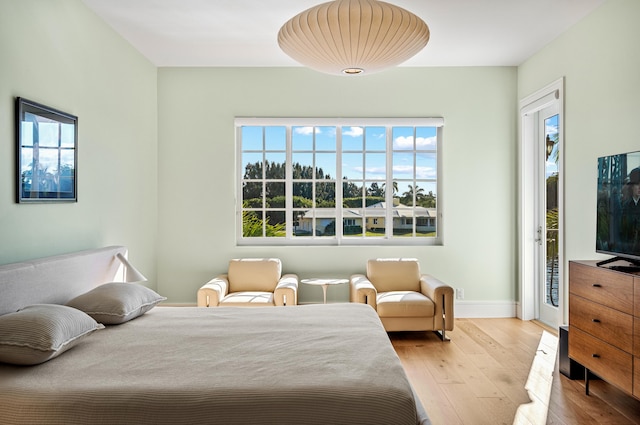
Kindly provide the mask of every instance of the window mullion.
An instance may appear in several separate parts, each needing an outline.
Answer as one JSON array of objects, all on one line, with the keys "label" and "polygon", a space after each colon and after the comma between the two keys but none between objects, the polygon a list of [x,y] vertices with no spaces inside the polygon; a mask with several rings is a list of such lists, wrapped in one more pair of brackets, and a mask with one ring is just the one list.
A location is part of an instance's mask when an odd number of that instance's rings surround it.
[{"label": "window mullion", "polygon": [[[238,241],[243,237],[243,229],[244,207],[243,191],[244,181],[244,171],[242,151],[242,142],[236,144],[236,169],[239,176],[236,181],[240,183],[236,185],[236,218],[237,222],[236,229],[236,237]],[[242,141],[242,126],[237,126],[236,131],[236,136],[237,140]]]},{"label": "window mullion", "polygon": [[292,126],[285,126],[286,141],[285,178],[285,212],[286,234],[286,238],[289,239],[293,237],[293,232],[294,228],[293,223],[295,219],[293,212],[293,168],[292,161],[293,157],[292,152]]},{"label": "window mullion", "polygon": [[[335,234],[338,244],[340,244],[343,238],[343,228],[342,224],[343,220],[343,199],[344,199],[342,178],[343,180],[342,159],[342,127],[337,125],[336,126],[336,163],[335,202],[336,225]],[[337,226],[339,222],[341,226]]]},{"label": "window mullion", "polygon": [[267,155],[266,136],[266,127],[262,126],[262,177],[261,175],[262,180],[261,182],[262,188],[262,206],[261,210],[262,218],[262,233],[263,237],[266,237],[266,225],[267,221],[266,200],[267,191],[266,182]]},{"label": "window mullion", "polygon": [[417,152],[418,148],[417,143],[417,127],[413,127],[413,178],[412,211],[412,236],[416,237],[417,227],[417,217],[416,213],[417,209],[417,192],[418,188],[417,183]]},{"label": "window mullion", "polygon": [[443,238],[443,202],[442,204],[443,196],[443,181],[441,172],[443,161],[442,149],[443,129],[441,126],[437,131],[436,154],[437,152],[436,161],[437,165],[436,186],[437,190],[436,197],[436,241],[442,244]]},{"label": "window mullion", "polygon": [[387,151],[386,160],[386,181],[385,200],[386,204],[385,215],[385,239],[391,239],[393,235],[393,197],[394,193],[393,174],[393,132],[391,126],[386,126],[386,147]]}]

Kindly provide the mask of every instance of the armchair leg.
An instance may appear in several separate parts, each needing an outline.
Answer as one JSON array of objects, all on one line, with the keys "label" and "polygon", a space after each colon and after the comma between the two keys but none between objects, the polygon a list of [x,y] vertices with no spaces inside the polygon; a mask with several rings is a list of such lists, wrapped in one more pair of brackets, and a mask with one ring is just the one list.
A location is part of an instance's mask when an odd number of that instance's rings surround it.
[{"label": "armchair leg", "polygon": [[442,330],[438,330],[432,331],[444,342],[449,342],[451,341],[449,337],[446,336],[446,330],[443,328]]},{"label": "armchair leg", "polygon": [[442,299],[442,320],[443,326],[442,330],[435,330],[434,333],[444,342],[450,342],[450,337],[449,339],[446,335],[446,324],[447,318],[445,308],[445,297],[443,294]]}]

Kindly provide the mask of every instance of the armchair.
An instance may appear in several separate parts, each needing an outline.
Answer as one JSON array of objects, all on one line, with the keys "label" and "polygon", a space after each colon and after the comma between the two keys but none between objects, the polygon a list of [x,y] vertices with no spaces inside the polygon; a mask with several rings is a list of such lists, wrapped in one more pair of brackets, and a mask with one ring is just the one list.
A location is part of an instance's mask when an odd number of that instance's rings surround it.
[{"label": "armchair", "polygon": [[352,275],[350,279],[350,301],[369,304],[376,310],[386,331],[436,331],[442,340],[447,340],[446,331],[454,329],[453,288],[432,276],[425,274],[421,274],[418,261],[414,259],[372,259],[367,262],[366,275],[360,274]]},{"label": "armchair", "polygon": [[298,276],[294,274],[288,274],[282,275],[281,261],[276,258],[249,258],[245,259],[234,259],[229,262],[227,273],[219,275],[202,286],[197,293],[197,307],[236,306],[280,306],[297,305]]}]

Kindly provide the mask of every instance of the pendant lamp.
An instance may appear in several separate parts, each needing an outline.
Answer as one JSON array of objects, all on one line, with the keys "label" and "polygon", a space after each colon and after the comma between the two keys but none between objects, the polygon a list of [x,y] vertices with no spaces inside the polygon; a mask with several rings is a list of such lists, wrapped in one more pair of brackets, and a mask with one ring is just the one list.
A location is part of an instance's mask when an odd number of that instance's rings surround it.
[{"label": "pendant lamp", "polygon": [[336,75],[347,75],[370,74],[395,66],[409,59],[425,47],[429,40],[430,34],[429,28],[422,19],[407,10],[382,1],[372,0],[334,0],[308,9],[293,17],[283,25],[278,34],[278,42],[281,49],[292,58],[303,65],[321,72]]}]

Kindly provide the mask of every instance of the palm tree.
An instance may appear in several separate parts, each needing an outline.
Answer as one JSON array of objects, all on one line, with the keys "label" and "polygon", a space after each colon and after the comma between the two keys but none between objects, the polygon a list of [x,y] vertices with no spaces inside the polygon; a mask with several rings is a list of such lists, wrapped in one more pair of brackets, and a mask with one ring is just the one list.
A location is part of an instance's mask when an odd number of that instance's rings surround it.
[{"label": "palm tree", "polygon": [[264,223],[262,219],[253,211],[242,211],[243,229],[243,237],[263,237],[263,223],[264,225],[265,237],[274,237],[283,236],[285,229],[285,223],[280,223],[272,225],[268,222]]},{"label": "palm tree", "polygon": [[546,226],[547,230],[546,243],[546,258],[549,274],[547,277],[547,282],[548,298],[553,306],[557,307],[558,298],[553,296],[553,291],[557,278],[555,275],[557,264],[559,260],[558,253],[558,208],[548,209],[546,215]]},{"label": "palm tree", "polygon": [[[393,184],[393,195],[395,195],[398,191],[398,185],[397,181],[393,181],[392,186]],[[381,187],[381,188],[384,194],[385,188],[386,183],[383,183]]]},{"label": "palm tree", "polygon": [[409,190],[403,193],[402,198],[405,204],[408,204],[410,201],[412,205],[413,203],[414,197],[414,193],[415,195],[416,204],[419,199],[420,199],[425,196],[424,193],[424,189],[417,186],[417,184],[414,188],[412,185],[408,185],[409,189]]}]

